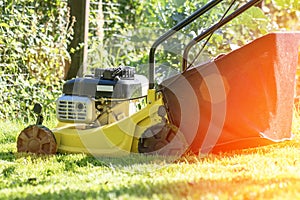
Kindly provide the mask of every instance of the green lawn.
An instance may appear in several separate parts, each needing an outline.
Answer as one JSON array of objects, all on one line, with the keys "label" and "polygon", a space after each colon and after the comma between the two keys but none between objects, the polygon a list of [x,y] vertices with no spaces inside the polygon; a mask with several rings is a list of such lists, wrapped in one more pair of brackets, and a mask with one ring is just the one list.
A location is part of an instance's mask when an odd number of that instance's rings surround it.
[{"label": "green lawn", "polygon": [[173,162],[165,160],[160,157],[148,157],[140,155],[135,155],[119,158],[95,158],[82,154],[60,154],[52,156],[40,156],[16,153],[15,137],[25,125],[17,123],[7,122],[0,122],[0,142],[1,146],[0,159],[0,199],[271,199],[300,199],[300,135],[299,131],[300,123],[300,118],[296,116],[292,127],[296,137],[291,141],[269,146],[219,155],[210,155],[205,158],[189,157]]}]

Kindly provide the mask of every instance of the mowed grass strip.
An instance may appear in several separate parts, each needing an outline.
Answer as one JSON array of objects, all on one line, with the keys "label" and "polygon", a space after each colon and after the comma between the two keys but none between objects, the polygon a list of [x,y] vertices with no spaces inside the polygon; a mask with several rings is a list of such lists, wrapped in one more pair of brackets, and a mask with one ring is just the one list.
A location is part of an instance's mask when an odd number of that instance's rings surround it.
[{"label": "mowed grass strip", "polygon": [[215,155],[209,155],[204,158],[192,156],[170,161],[161,157],[137,155],[137,154],[119,158],[107,158],[103,157],[97,158],[82,154],[59,154],[51,156],[41,156],[16,153],[15,138],[25,125],[13,122],[0,122],[0,143],[1,147],[0,158],[0,199],[267,199],[300,199],[300,135],[299,131],[300,125],[300,118],[298,112],[295,112],[292,129],[295,136],[293,140],[263,147],[255,148]]}]

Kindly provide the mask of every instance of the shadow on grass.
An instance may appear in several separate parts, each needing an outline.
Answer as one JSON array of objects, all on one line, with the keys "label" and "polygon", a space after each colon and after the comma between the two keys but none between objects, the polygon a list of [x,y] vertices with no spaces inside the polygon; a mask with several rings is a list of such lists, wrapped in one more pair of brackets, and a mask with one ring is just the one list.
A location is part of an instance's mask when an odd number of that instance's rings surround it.
[{"label": "shadow on grass", "polygon": [[16,158],[13,152],[0,152],[0,160],[2,160],[6,161],[11,162],[15,161]]},{"label": "shadow on grass", "polygon": [[75,171],[78,167],[97,166],[97,167],[102,166],[107,166],[107,164],[89,155],[81,155],[79,159],[76,154],[57,154],[56,157],[57,162],[62,163],[63,163],[65,167],[64,168],[65,171]]},{"label": "shadow on grass", "polygon": [[[139,184],[135,184],[124,186],[118,187],[114,187],[111,189],[105,189],[110,188],[105,186],[109,183],[105,183],[95,188],[99,189],[92,189],[84,188],[88,191],[80,190],[76,190],[68,189],[57,191],[52,193],[32,194],[27,195],[22,197],[22,199],[70,199],[74,200],[79,199],[118,199],[118,198],[122,199],[126,197],[126,199],[140,199],[142,198],[153,199],[154,196],[159,196],[163,197],[166,196],[174,198],[171,199],[182,199],[183,195],[180,195],[181,191],[177,191],[178,186],[183,187],[184,183],[168,184],[155,184],[148,182],[144,183]],[[21,197],[9,197],[9,199],[18,199]],[[161,199],[166,199],[164,198],[158,198]]]},{"label": "shadow on grass", "polygon": [[131,154],[127,156],[117,157],[95,157],[95,159],[99,160],[105,163],[106,163],[107,166],[122,167],[126,167],[139,164],[156,164],[160,165],[161,164],[173,163],[181,156],[170,156],[152,155],[148,155],[140,154],[134,153],[136,154]]},{"label": "shadow on grass", "polygon": [[117,168],[121,168],[123,169],[130,168],[135,165],[139,165],[140,168],[147,167],[149,164],[157,166],[157,167],[165,165],[167,163],[173,163],[174,159],[173,157],[159,156],[154,155],[132,154],[127,156],[117,157],[95,157],[91,155],[81,154],[79,157],[75,154],[57,154],[56,159],[59,163],[63,163],[65,167],[64,166],[65,171],[73,171],[79,168],[84,167],[98,167]]}]

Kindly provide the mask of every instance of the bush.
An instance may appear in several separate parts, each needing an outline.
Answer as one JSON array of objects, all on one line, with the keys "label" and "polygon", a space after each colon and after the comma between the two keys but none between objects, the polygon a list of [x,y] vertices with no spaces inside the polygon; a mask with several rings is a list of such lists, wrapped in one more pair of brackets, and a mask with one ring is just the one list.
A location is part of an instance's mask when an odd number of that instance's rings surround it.
[{"label": "bush", "polygon": [[68,41],[72,34],[69,21],[68,10],[66,2],[59,0],[52,1],[46,0],[39,0],[35,1],[31,0],[5,0],[0,3],[1,7],[0,36],[0,43],[2,47],[0,49],[0,61],[1,65],[0,75],[1,93],[0,100],[3,104],[0,108],[0,118],[5,119],[14,119],[19,118],[23,120],[28,121],[33,115],[30,110],[33,103],[38,102],[42,103],[45,107],[44,114],[48,115],[54,112],[55,108],[53,102],[61,90],[61,81],[64,75],[64,63],[69,61],[69,55],[67,51],[67,47]]},{"label": "bush", "polygon": [[[128,1],[118,0],[114,0],[113,2],[119,5],[118,14],[114,14],[115,12],[107,6],[105,12],[110,14],[105,17],[111,19],[104,28],[110,28],[111,31],[106,33],[104,40],[97,43],[93,42],[90,50],[91,56],[92,66],[99,67],[125,65],[130,65],[136,67],[138,73],[148,75],[148,53],[153,42],[161,35],[195,11],[206,4],[209,0],[200,0],[196,1],[186,0],[160,0],[142,1],[132,0]],[[257,37],[266,33],[269,21],[266,15],[258,8],[253,8],[248,11],[221,29],[216,31],[208,43],[203,53],[195,63],[200,63],[216,56],[221,53],[227,52],[238,46],[241,46]],[[196,36],[215,23],[220,19],[228,7],[231,1],[224,1],[207,13],[169,39],[160,46],[156,54],[156,76],[158,82],[180,71],[183,50],[186,44]],[[195,46],[190,53],[191,57],[189,60],[201,49],[203,42]],[[107,63],[102,66],[101,63]]]}]

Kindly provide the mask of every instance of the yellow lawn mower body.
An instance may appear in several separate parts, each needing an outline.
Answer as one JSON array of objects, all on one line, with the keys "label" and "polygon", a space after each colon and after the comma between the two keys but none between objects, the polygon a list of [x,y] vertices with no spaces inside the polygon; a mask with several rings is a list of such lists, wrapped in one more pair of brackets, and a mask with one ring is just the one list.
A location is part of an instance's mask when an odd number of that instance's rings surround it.
[{"label": "yellow lawn mower body", "polygon": [[114,123],[94,128],[86,128],[86,126],[81,124],[77,124],[59,123],[57,127],[52,130],[56,139],[58,147],[58,152],[81,152],[96,155],[118,156],[127,155],[131,152],[138,153],[138,140],[147,128],[161,122],[161,117],[157,116],[157,111],[160,105],[162,105],[162,101],[160,97],[156,95],[155,90],[148,90],[147,105],[141,110],[132,115]]}]

